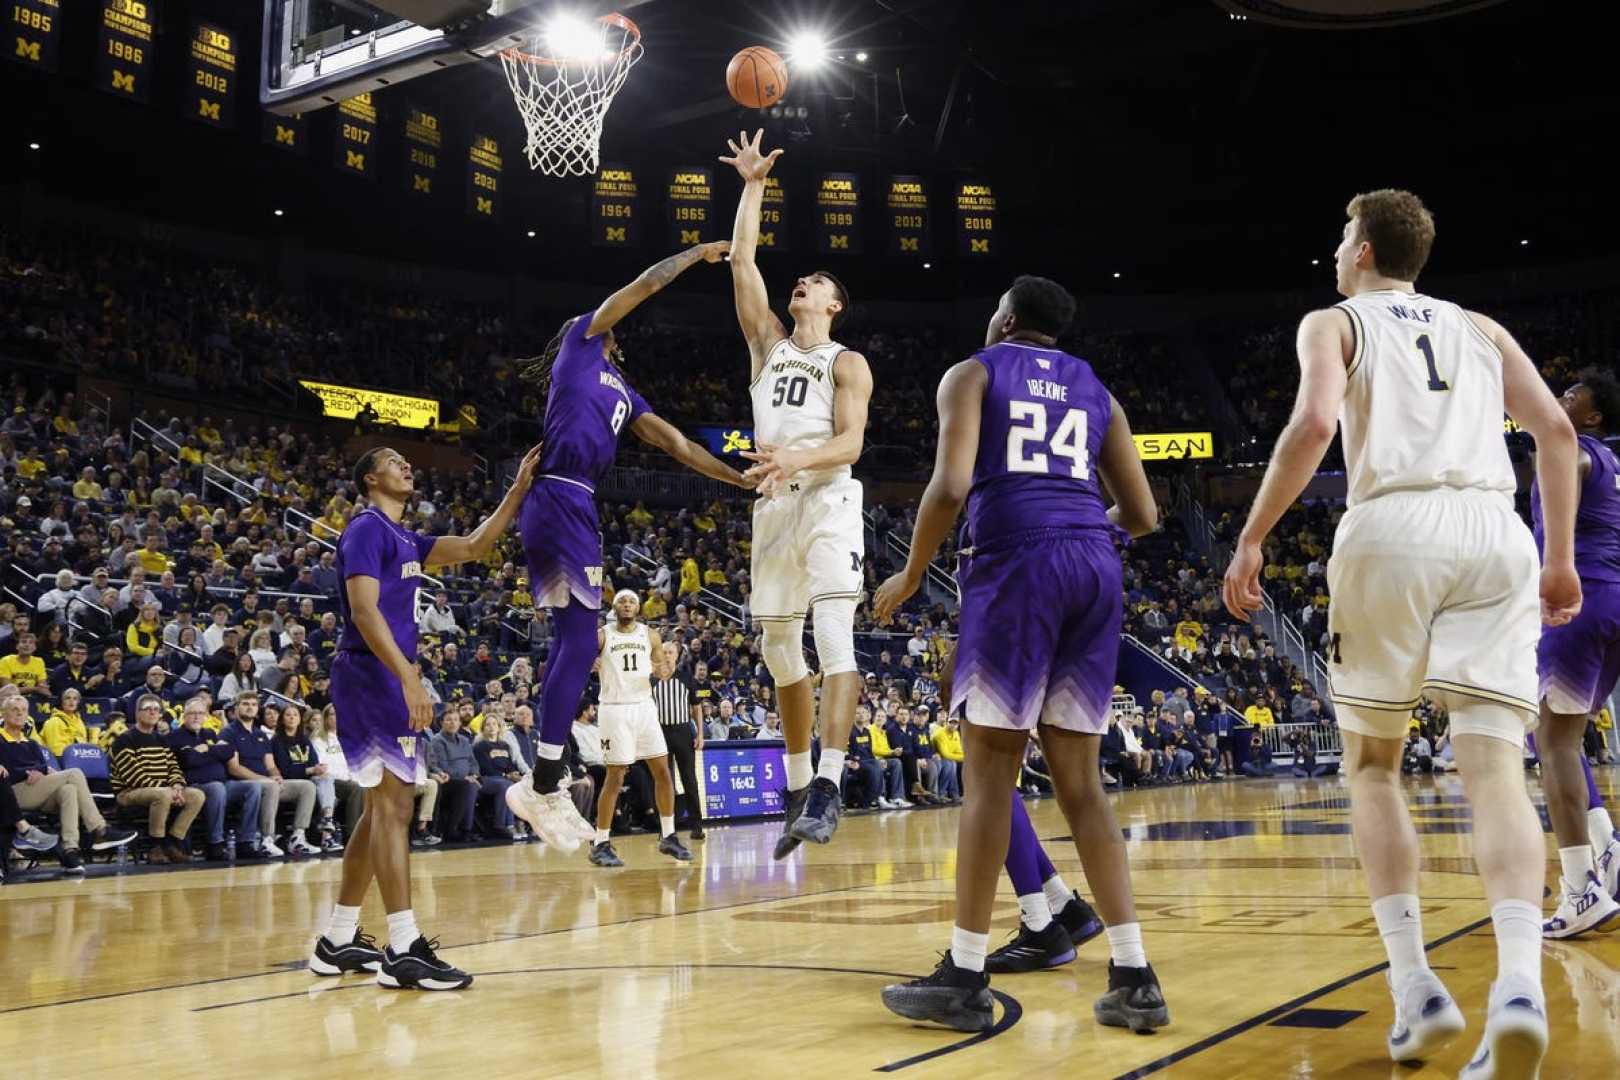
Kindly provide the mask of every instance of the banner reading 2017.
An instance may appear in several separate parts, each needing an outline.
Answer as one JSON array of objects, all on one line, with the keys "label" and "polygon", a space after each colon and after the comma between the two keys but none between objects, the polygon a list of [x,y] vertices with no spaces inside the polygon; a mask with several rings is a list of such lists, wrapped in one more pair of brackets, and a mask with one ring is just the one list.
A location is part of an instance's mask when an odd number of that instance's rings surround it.
[{"label": "banner reading 2017", "polygon": [[860,178],[854,173],[824,173],[817,176],[815,198],[817,225],[817,251],[826,254],[858,254],[862,251],[860,209]]}]

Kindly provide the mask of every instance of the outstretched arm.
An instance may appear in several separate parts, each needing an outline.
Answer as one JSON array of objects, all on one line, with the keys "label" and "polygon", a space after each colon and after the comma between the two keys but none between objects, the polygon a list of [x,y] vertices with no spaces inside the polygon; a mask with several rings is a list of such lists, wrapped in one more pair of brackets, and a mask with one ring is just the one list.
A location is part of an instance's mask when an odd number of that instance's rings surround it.
[{"label": "outstretched arm", "polygon": [[724,257],[730,246],[729,241],[718,241],[693,246],[664,259],[643,271],[636,279],[610,296],[595,312],[586,332],[586,337],[594,337],[612,328],[645,301],[665,287],[689,267],[700,261],[716,263]]},{"label": "outstretched arm", "polygon": [[541,455],[541,446],[535,446],[523,458],[514,481],[495,511],[466,536],[442,536],[437,538],[425,561],[427,566],[453,565],[482,559],[492,550],[499,537],[512,523],[530,486]]},{"label": "outstretched arm", "polygon": [[1157,506],[1126,416],[1120,404],[1110,394],[1111,418],[1099,455],[1098,474],[1115,503],[1107,512],[1109,520],[1135,538],[1151,532],[1157,527]]},{"label": "outstretched arm", "polygon": [[677,429],[654,413],[646,412],[637,417],[630,427],[641,441],[666,453],[679,463],[705,476],[747,489],[753,486],[737,471],[716,458],[700,445],[687,438]]},{"label": "outstretched arm", "polygon": [[770,308],[767,290],[755,260],[766,176],[783,150],[778,149],[766,154],[759,148],[764,129],[759,129],[751,141],[743,131],[735,142],[727,140],[732,156],[722,156],[718,160],[735,166],[744,181],[744,189],[739,202],[731,245],[731,263],[736,307],[739,323],[750,348],[752,366],[751,378],[757,378],[770,348],[788,334]]},{"label": "outstretched arm", "polygon": [[864,435],[873,383],[869,366],[862,354],[847,350],[839,354],[833,365],[834,391],[834,436],[818,448],[797,450],[774,446],[743,452],[743,456],[757,463],[748,470],[745,477],[756,482],[762,494],[769,495],[799,471],[850,465],[859,459],[864,447]]}]

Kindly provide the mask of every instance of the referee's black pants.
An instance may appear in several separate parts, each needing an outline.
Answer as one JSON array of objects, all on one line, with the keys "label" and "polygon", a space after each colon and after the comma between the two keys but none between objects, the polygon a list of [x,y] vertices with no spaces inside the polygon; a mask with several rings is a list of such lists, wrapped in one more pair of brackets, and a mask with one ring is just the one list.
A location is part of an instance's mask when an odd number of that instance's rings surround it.
[{"label": "referee's black pants", "polygon": [[[662,729],[674,767],[678,771],[687,813],[686,824],[689,829],[702,829],[703,820],[695,758],[695,731],[689,724],[678,727],[666,727]],[[681,800],[677,800],[677,818],[679,814]]]}]

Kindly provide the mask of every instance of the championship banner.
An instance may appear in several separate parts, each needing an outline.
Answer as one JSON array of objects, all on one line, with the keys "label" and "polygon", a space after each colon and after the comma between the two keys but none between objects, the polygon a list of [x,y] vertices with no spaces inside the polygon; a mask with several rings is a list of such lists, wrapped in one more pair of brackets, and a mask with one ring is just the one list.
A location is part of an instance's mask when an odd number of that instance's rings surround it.
[{"label": "championship banner", "polygon": [[180,100],[182,114],[191,119],[216,127],[232,127],[234,122],[234,91],[236,83],[236,44],[232,34],[224,29],[205,23],[194,23],[190,44],[188,74]]},{"label": "championship banner", "polygon": [[414,194],[431,197],[434,192],[440,153],[442,149],[442,134],[438,117],[408,104],[405,114],[404,134],[407,150],[407,165],[406,174],[408,190]]},{"label": "championship banner", "polygon": [[859,177],[850,173],[826,173],[818,175],[815,198],[817,218],[817,251],[824,254],[859,254],[862,250],[859,214]]},{"label": "championship banner", "polygon": [[988,182],[977,180],[968,180],[957,183],[955,196],[958,230],[959,252],[968,255],[986,256],[999,254],[994,237],[997,209],[995,197]]},{"label": "championship banner", "polygon": [[375,157],[378,114],[371,92],[366,92],[339,102],[335,119],[334,164],[341,171],[371,179],[376,177],[377,169]]},{"label": "championship banner", "polygon": [[263,143],[292,153],[303,154],[305,145],[305,123],[303,113],[287,116],[279,116],[265,111],[262,115],[262,127]]},{"label": "championship banner", "polygon": [[476,219],[490,221],[500,221],[500,179],[502,160],[498,142],[489,136],[474,134],[468,151],[467,213]]},{"label": "championship banner", "polygon": [[14,61],[38,71],[53,72],[57,71],[61,25],[60,0],[12,0],[12,8],[6,52]]},{"label": "championship banner", "polygon": [[887,255],[920,256],[931,254],[931,243],[928,222],[928,199],[925,180],[920,176],[905,175],[890,177],[887,192],[886,214],[888,229]]},{"label": "championship banner", "polygon": [[403,427],[424,429],[436,426],[439,418],[439,404],[438,400],[299,379],[300,385],[314,393],[322,400],[324,416],[345,419],[357,418],[368,406],[376,415],[376,422]]},{"label": "championship banner", "polygon": [[686,247],[713,240],[714,194],[712,170],[705,167],[690,166],[675,169],[668,188],[668,209],[671,246]]},{"label": "championship banner", "polygon": [[628,247],[637,245],[635,209],[639,192],[633,171],[630,167],[621,165],[604,165],[599,169],[594,183],[591,210],[591,241],[594,246],[615,247]]},{"label": "championship banner", "polygon": [[789,246],[787,227],[785,192],[779,176],[767,176],[763,195],[760,227],[757,247],[761,250],[786,250]]},{"label": "championship banner", "polygon": [[1213,434],[1209,432],[1192,433],[1132,434],[1140,457],[1144,461],[1207,459],[1213,457]]},{"label": "championship banner", "polygon": [[144,103],[149,100],[154,62],[154,29],[157,18],[157,0],[103,0],[98,39],[97,84],[100,89],[120,97]]}]

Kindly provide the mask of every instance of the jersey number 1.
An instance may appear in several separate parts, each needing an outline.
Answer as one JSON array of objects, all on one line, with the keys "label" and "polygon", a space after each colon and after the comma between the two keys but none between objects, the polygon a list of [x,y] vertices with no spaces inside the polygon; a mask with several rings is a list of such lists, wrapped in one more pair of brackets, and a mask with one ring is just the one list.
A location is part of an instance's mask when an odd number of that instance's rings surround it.
[{"label": "jersey number 1", "polygon": [[1428,334],[1420,334],[1415,341],[1416,348],[1423,354],[1427,365],[1428,377],[1428,388],[1432,391],[1440,392],[1449,390],[1449,384],[1441,379],[1437,370],[1434,351],[1431,340]]},{"label": "jersey number 1", "polygon": [[1047,436],[1047,412],[1045,406],[1034,402],[1013,400],[1009,402],[1009,426],[1006,453],[1008,471],[1016,473],[1050,473],[1048,454],[1038,450],[1026,453],[1026,444],[1030,442],[1045,444],[1051,455],[1069,459],[1071,477],[1079,479],[1089,479],[1089,456],[1087,448],[1087,414],[1081,409],[1068,409],[1049,440]]}]

